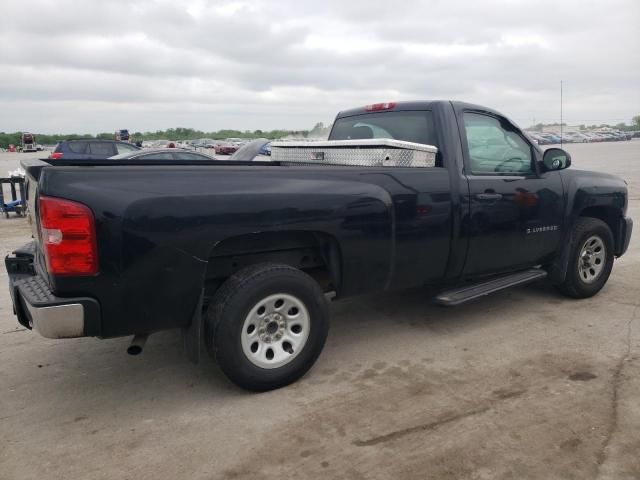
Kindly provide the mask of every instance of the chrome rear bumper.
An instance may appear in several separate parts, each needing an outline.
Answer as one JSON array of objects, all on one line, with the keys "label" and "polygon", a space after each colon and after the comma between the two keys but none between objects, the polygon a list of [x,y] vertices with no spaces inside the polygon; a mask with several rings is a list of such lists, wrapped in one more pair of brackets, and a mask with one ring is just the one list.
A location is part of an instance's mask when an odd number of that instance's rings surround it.
[{"label": "chrome rear bumper", "polygon": [[30,323],[33,329],[46,338],[71,338],[84,336],[84,309],[83,305],[78,303],[50,306],[36,307],[27,302],[23,302],[30,318]]},{"label": "chrome rear bumper", "polygon": [[16,251],[14,256],[8,256],[5,261],[9,278],[9,285],[14,311],[18,318],[19,323],[27,328],[35,330],[43,336],[49,338],[71,338],[87,336],[100,336],[100,305],[94,298],[86,297],[57,297],[50,289],[45,279],[41,276],[35,273],[29,252],[20,253]]}]

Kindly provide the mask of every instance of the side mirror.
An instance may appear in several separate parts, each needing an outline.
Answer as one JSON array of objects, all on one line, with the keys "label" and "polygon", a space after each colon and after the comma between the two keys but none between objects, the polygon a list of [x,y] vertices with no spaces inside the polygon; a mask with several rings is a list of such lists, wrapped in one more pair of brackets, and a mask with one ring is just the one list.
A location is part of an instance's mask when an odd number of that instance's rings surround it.
[{"label": "side mirror", "polygon": [[564,169],[568,168],[571,164],[571,158],[569,153],[559,148],[550,148],[545,150],[543,156],[543,163],[546,171],[555,171]]}]

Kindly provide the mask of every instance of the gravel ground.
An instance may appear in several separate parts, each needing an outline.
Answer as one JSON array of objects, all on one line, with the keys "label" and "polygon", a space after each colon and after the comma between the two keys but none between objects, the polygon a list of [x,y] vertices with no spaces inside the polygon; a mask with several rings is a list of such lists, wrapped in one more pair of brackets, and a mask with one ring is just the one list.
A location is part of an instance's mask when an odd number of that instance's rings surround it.
[{"label": "gravel ground", "polygon": [[[142,356],[126,356],[127,339],[101,340],[90,338],[61,341],[47,340],[20,327],[11,313],[7,288],[0,289],[0,479],[238,479],[288,478],[357,479],[460,479],[639,479],[640,471],[640,234],[636,231],[627,254],[617,261],[607,287],[594,298],[578,301],[565,298],[543,284],[514,289],[453,309],[436,308],[420,289],[344,300],[332,304],[332,329],[324,352],[308,376],[290,387],[263,394],[249,394],[230,385],[211,361],[192,366],[183,355],[179,331],[152,335]],[[575,166],[619,174],[630,182],[630,215],[640,220],[640,141],[619,143],[568,145]],[[30,233],[23,219],[0,219],[0,254],[27,242]],[[0,154],[0,175],[29,154]]]}]

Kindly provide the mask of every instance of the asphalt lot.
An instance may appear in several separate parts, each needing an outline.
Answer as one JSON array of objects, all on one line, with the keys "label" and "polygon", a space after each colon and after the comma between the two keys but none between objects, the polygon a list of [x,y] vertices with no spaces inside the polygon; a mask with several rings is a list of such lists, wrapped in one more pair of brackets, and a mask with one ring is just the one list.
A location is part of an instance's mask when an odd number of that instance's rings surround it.
[{"label": "asphalt lot", "polygon": [[[143,355],[134,358],[125,354],[129,339],[100,340],[91,338],[59,341],[45,339],[20,327],[11,312],[4,268],[0,273],[0,479],[252,479],[277,478],[368,479],[410,478],[429,479],[465,478],[470,479],[640,479],[640,234],[636,231],[627,254],[616,262],[609,283],[597,297],[580,301],[564,298],[544,284],[517,288],[453,309],[434,307],[419,289],[350,299],[333,303],[331,332],[325,350],[314,368],[301,381],[285,389],[262,394],[245,393],[227,382],[214,364],[207,360],[195,367],[183,355],[180,333],[175,330],[151,336]],[[640,140],[629,142],[567,145],[576,167],[621,174],[630,184],[630,214],[640,226]],[[24,219],[0,219],[0,252],[4,255],[30,239]],[[0,177],[28,154],[0,153]]]}]

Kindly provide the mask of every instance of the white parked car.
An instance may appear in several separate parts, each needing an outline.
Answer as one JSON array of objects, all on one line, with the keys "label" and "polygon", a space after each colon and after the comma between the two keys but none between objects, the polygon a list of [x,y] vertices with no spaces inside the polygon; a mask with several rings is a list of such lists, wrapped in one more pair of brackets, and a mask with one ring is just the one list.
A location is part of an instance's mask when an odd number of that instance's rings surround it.
[{"label": "white parked car", "polygon": [[589,142],[589,138],[585,135],[581,133],[577,132],[571,132],[566,135],[570,138],[571,138],[574,143],[584,143]]}]

